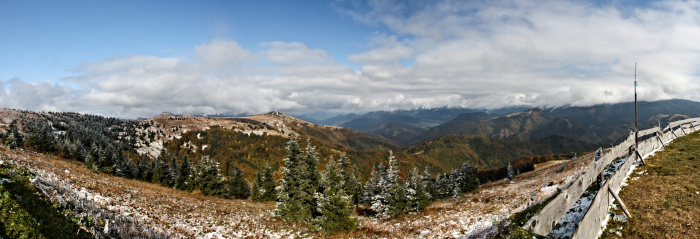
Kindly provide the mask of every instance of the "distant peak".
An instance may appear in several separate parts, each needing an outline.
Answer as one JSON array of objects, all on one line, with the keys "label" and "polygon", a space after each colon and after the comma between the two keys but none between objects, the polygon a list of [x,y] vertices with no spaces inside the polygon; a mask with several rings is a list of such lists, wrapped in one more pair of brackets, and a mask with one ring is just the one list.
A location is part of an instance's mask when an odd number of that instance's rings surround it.
[{"label": "distant peak", "polygon": [[280,117],[286,117],[290,116],[286,114],[278,111],[273,111],[266,113],[268,115]]}]

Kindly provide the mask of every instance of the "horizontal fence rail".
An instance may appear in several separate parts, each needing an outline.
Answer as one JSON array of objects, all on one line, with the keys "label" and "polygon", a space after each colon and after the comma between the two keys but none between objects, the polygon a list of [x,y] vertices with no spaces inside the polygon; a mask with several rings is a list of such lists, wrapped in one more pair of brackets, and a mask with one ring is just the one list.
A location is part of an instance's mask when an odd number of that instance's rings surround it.
[{"label": "horizontal fence rail", "polygon": [[615,159],[629,155],[627,160],[599,190],[588,211],[580,222],[572,238],[596,238],[602,226],[613,198],[612,191],[616,194],[620,191],[622,182],[632,167],[636,160],[662,146],[667,142],[700,129],[700,117],[672,122],[663,129],[656,127],[638,132],[639,138],[646,139],[639,142],[636,151],[635,146],[634,134],[630,135],[626,140],[610,149],[598,160],[590,164],[581,175],[538,213],[525,223],[523,228],[537,234],[545,236],[550,232],[559,221],[603,171]]}]

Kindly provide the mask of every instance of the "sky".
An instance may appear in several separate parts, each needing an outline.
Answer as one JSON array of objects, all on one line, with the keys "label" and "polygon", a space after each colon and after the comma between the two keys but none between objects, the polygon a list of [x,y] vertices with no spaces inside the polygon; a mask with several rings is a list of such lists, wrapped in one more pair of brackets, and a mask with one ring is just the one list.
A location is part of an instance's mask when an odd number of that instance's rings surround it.
[{"label": "sky", "polygon": [[492,1],[411,0],[271,1],[0,1],[0,107],[40,111],[67,111],[123,118],[151,117],[166,112],[181,114],[257,114],[275,110],[295,114],[323,114],[360,113],[369,111],[445,107],[484,108],[490,109],[511,106],[553,107],[580,106],[633,101],[636,62],[639,99],[648,101],[679,98],[700,101],[700,1],[565,1],[498,0]]}]

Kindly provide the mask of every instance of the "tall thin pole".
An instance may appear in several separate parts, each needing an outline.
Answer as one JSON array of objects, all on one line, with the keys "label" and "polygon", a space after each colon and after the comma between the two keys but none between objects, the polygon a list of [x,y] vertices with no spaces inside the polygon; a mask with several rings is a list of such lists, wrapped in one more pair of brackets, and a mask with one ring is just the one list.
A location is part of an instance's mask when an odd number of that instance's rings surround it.
[{"label": "tall thin pole", "polygon": [[634,83],[635,91],[635,147],[638,148],[638,124],[637,101],[637,78],[637,63],[635,63],[635,71],[634,75],[635,79]]}]

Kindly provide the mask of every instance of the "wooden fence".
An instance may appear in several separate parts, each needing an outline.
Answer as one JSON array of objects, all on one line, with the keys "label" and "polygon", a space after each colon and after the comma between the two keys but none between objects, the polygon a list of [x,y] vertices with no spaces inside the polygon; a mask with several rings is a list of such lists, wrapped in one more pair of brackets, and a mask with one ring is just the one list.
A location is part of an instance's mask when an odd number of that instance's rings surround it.
[{"label": "wooden fence", "polygon": [[638,137],[645,140],[638,142],[638,149],[634,150],[635,141],[633,133],[626,140],[608,151],[595,162],[591,163],[581,175],[538,213],[525,223],[524,228],[537,234],[546,236],[593,182],[597,181],[597,177],[602,173],[606,166],[616,159],[628,155],[632,151],[628,158],[619,168],[612,177],[607,180],[597,193],[590,207],[574,232],[572,238],[596,238],[608,213],[612,201],[619,191],[623,180],[629,172],[636,160],[641,160],[643,156],[662,146],[673,139],[690,133],[700,128],[700,118],[693,118],[670,123],[663,131],[658,127],[640,131]]}]

